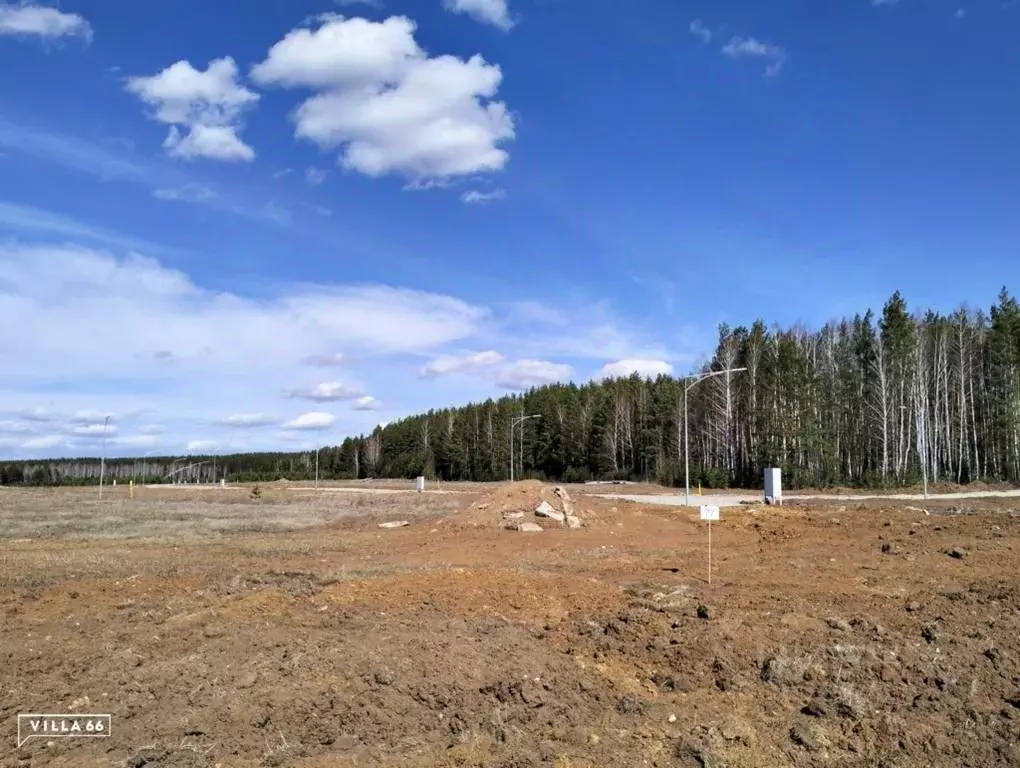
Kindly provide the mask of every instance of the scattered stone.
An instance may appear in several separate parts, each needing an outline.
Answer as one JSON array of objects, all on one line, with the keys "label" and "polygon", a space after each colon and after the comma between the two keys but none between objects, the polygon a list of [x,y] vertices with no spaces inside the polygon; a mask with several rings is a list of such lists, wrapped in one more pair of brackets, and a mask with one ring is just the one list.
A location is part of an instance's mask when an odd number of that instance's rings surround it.
[{"label": "scattered stone", "polygon": [[699,604],[696,609],[696,614],[699,619],[707,620],[710,616],[709,610],[707,606]]},{"label": "scattered stone", "polygon": [[334,749],[341,751],[349,751],[353,749],[357,746],[358,742],[357,738],[352,735],[340,735],[333,744]]},{"label": "scattered stone", "polygon": [[965,555],[964,551],[958,548],[951,548],[945,552],[952,558],[961,560],[964,559]]},{"label": "scattered stone", "polygon": [[226,630],[221,625],[215,624],[208,624],[203,629],[203,637],[211,639],[221,637],[226,634]]},{"label": "scattered stone", "polygon": [[536,516],[542,517],[554,520],[561,523],[565,522],[565,516],[554,508],[548,502],[543,500],[536,508],[535,511]]},{"label": "scattered stone", "polygon": [[379,528],[388,529],[395,529],[409,526],[410,525],[409,521],[395,521],[391,522],[380,523],[378,526]]},{"label": "scattered stone", "polygon": [[631,695],[625,695],[618,700],[617,707],[617,711],[621,714],[627,715],[638,714],[643,714],[647,708],[647,704],[643,701]]},{"label": "scattered stone", "polygon": [[511,511],[503,514],[503,518],[506,520],[522,520],[524,517],[524,513],[519,511]]},{"label": "scattered stone", "polygon": [[256,683],[258,679],[258,673],[252,669],[243,673],[238,679],[235,686],[239,689],[247,689],[253,687]]},{"label": "scattered stone", "polygon": [[922,630],[922,637],[927,643],[932,644],[937,641],[937,633],[934,625],[928,624]]},{"label": "scattered stone", "polygon": [[827,625],[833,629],[842,632],[851,632],[851,625],[844,619],[837,617],[833,617],[826,620]]},{"label": "scattered stone", "polygon": [[906,612],[916,612],[921,610],[921,604],[915,601],[912,601],[906,604]]},{"label": "scattered stone", "polygon": [[816,697],[803,707],[801,711],[803,714],[814,717],[826,717],[828,714],[828,709],[824,700]]},{"label": "scattered stone", "polygon": [[999,649],[995,647],[991,647],[985,650],[983,655],[988,659],[994,663],[999,661],[1001,657],[1001,653]]},{"label": "scattered stone", "polygon": [[668,718],[668,723],[672,724],[677,722],[677,716],[674,714],[670,714]]},{"label": "scattered stone", "polygon": [[905,510],[919,513],[923,513],[925,515],[930,515],[930,513],[927,509],[911,506],[905,506]]},{"label": "scattered stone", "polygon": [[826,739],[814,729],[798,723],[793,726],[790,731],[790,737],[793,742],[801,746],[809,752],[817,752],[823,750],[826,745]]},{"label": "scattered stone", "polygon": [[520,532],[542,532],[543,528],[537,524],[529,522],[522,522],[517,524],[516,530]]},{"label": "scattered stone", "polygon": [[89,705],[90,701],[89,697],[86,695],[74,700],[69,706],[69,710],[73,712],[78,710]]},{"label": "scattered stone", "polygon": [[567,524],[568,528],[573,529],[580,529],[583,525],[582,521],[577,517],[572,515],[568,515],[566,519]]},{"label": "scattered stone", "polygon": [[393,672],[385,667],[374,672],[373,678],[376,683],[380,685],[387,686],[391,685],[395,679]]}]

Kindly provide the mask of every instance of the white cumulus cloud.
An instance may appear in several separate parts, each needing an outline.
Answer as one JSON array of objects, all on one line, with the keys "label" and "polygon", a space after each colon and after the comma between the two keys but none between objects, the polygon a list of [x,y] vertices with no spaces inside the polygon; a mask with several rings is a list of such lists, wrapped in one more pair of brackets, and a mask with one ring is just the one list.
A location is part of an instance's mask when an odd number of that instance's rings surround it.
[{"label": "white cumulus cloud", "polygon": [[271,48],[266,59],[252,68],[252,77],[262,85],[307,88],[317,92],[294,111],[297,137],[313,141],[324,149],[340,149],[342,165],[370,176],[400,174],[417,183],[504,169],[508,156],[500,144],[515,137],[514,122],[505,104],[495,99],[503,74],[477,54],[466,61],[449,55],[431,57],[414,41],[415,24],[404,16],[395,16],[379,22],[327,13],[316,20],[317,27],[294,29]]},{"label": "white cumulus cloud", "polygon": [[92,28],[85,18],[77,14],[62,12],[55,8],[30,2],[8,3],[0,1],[0,36],[32,36],[48,39],[56,39],[66,37],[81,37],[87,41],[92,39]]},{"label": "white cumulus cloud", "polygon": [[332,402],[359,397],[364,394],[361,390],[343,384],[339,382],[323,382],[311,389],[291,389],[284,392],[285,396],[292,398],[303,399],[318,402]]},{"label": "white cumulus cloud", "polygon": [[625,378],[635,373],[645,378],[654,378],[660,375],[671,375],[674,367],[666,361],[650,359],[626,359],[604,365],[600,372],[601,378]]},{"label": "white cumulus cloud", "polygon": [[255,414],[233,414],[224,418],[221,422],[224,426],[243,429],[267,426],[274,424],[276,419],[265,414],[257,413]]},{"label": "white cumulus cloud", "polygon": [[514,26],[514,22],[510,15],[507,0],[443,0],[443,7],[452,12],[466,14],[480,22],[490,24],[505,30],[509,30]]},{"label": "white cumulus cloud", "polygon": [[503,355],[493,350],[456,356],[452,355],[442,356],[431,361],[422,368],[421,373],[422,378],[432,378],[448,374],[475,371],[501,364],[504,360]]},{"label": "white cumulus cloud", "polygon": [[[77,248],[0,245],[0,326],[26,329],[21,333],[0,335],[0,358],[8,375],[105,375],[114,369],[123,375],[152,373],[152,357],[172,338],[174,345],[174,371],[182,376],[190,369],[219,373],[273,371],[284,360],[298,361],[332,346],[378,354],[419,353],[476,334],[489,312],[449,296],[376,285],[314,285],[261,300],[197,287],[185,274],[142,256],[118,258],[106,253]],[[84,337],[105,339],[102,345],[72,344],[69,328]],[[100,423],[107,414],[96,412],[78,416]]]},{"label": "white cumulus cloud", "polygon": [[29,451],[46,450],[66,445],[67,440],[64,436],[56,435],[50,435],[33,438],[22,443],[22,448]]},{"label": "white cumulus cloud", "polygon": [[372,411],[379,410],[383,405],[374,397],[366,395],[358,399],[352,408],[357,411]]},{"label": "white cumulus cloud", "polygon": [[294,419],[283,424],[283,428],[289,430],[325,430],[332,426],[336,421],[336,417],[332,414],[324,412],[310,412],[301,415]]},{"label": "white cumulus cloud", "polygon": [[128,78],[126,88],[153,109],[152,118],[171,127],[163,146],[171,155],[184,158],[205,158],[224,161],[246,161],[255,158],[255,151],[238,137],[243,113],[259,100],[259,96],[238,83],[238,68],[231,57],[210,61],[206,71],[197,70],[186,60],[178,61],[155,75]]},{"label": "white cumulus cloud", "polygon": [[502,388],[514,390],[523,390],[567,380],[572,376],[573,372],[572,366],[541,360],[525,359],[517,361],[501,370],[496,383]]}]

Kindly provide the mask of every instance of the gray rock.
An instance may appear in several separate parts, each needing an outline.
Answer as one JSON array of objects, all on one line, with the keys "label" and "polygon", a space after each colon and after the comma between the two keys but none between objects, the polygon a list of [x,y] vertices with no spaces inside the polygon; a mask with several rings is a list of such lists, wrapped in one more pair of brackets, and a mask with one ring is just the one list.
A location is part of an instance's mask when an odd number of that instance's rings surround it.
[{"label": "gray rock", "polygon": [[572,500],[565,489],[561,487],[556,487],[555,490],[556,495],[561,499],[561,501],[565,515],[569,518],[574,515],[574,508]]},{"label": "gray rock", "polygon": [[535,523],[525,522],[521,522],[516,526],[516,530],[520,532],[542,532],[543,528]]},{"label": "gray rock", "polygon": [[253,670],[249,670],[249,671],[242,673],[237,680],[236,685],[237,689],[245,689],[253,687],[258,680],[258,676],[257,672]]},{"label": "gray rock", "polygon": [[845,632],[851,631],[851,624],[844,619],[838,617],[834,617],[826,620],[827,625],[831,628],[838,631]]},{"label": "gray rock", "polygon": [[554,520],[561,523],[565,522],[565,516],[553,507],[547,501],[542,501],[535,510],[536,516],[542,517]]}]

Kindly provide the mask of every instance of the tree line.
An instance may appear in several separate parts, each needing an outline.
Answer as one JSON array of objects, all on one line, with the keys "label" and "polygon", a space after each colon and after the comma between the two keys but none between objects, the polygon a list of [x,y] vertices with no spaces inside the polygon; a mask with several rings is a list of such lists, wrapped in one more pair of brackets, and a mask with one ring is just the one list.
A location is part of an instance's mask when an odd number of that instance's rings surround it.
[{"label": "tree line", "polygon": [[[318,452],[321,478],[415,477],[483,481],[507,479],[513,461],[515,476],[564,481],[647,480],[673,486],[684,484],[684,404],[686,391],[691,479],[707,487],[760,486],[763,467],[782,467],[788,487],[866,486],[883,487],[916,483],[924,473],[931,482],[1020,481],[1020,305],[1004,288],[989,312],[962,307],[950,314],[911,312],[897,291],[877,317],[870,311],[813,330],[803,327],[721,326],[713,355],[700,368],[701,374],[743,368],[690,385],[692,380],[668,376],[628,378],[540,387],[525,393],[408,417]],[[231,480],[311,479],[314,471],[314,452],[234,455],[217,459]],[[68,462],[31,462],[0,467],[0,482],[29,481],[61,482]],[[79,460],[74,478],[95,481],[98,462]],[[124,460],[107,463],[122,479],[138,468]],[[510,453],[511,421],[516,422],[513,457]],[[211,465],[203,464],[198,477],[210,478]],[[159,478],[171,460],[161,460]]]}]

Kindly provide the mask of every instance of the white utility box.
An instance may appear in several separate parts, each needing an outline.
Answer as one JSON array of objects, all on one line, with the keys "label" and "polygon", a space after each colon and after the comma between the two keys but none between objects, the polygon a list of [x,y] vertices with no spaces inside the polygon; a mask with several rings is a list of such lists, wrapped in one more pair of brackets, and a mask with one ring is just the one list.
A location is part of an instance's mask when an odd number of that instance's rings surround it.
[{"label": "white utility box", "polygon": [[420,476],[416,478],[415,484],[416,492],[420,493],[424,492],[425,488],[425,476]]},{"label": "white utility box", "polygon": [[781,470],[778,468],[766,468],[764,471],[764,495],[766,503],[782,505],[782,489]]}]

